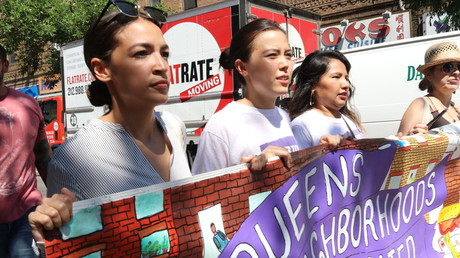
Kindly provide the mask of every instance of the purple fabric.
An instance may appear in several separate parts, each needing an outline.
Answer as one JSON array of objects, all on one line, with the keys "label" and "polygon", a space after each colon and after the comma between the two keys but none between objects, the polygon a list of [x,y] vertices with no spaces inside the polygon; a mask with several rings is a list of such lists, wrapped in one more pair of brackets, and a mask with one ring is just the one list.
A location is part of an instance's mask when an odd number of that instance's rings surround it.
[{"label": "purple fabric", "polygon": [[434,251],[431,243],[435,232],[434,227],[425,221],[424,215],[443,203],[446,197],[446,188],[444,179],[445,159],[422,178],[404,187],[390,190],[383,186],[397,147],[392,143],[390,148],[369,152],[357,150],[343,150],[327,154],[304,167],[299,173],[269,195],[262,204],[253,211],[230,241],[220,257],[271,257],[334,257],[368,257],[431,257],[440,256]]}]

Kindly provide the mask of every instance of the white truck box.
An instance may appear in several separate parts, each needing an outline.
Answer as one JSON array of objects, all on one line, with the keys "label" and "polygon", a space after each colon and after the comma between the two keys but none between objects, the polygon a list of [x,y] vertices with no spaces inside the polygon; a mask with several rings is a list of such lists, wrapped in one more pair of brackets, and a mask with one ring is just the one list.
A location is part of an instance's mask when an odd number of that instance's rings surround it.
[{"label": "white truck box", "polygon": [[94,79],[84,60],[83,51],[83,40],[79,40],[77,41],[71,42],[62,46],[61,53],[62,86],[64,98],[64,107],[65,125],[67,137],[72,136],[79,129],[88,123],[92,119],[103,115],[104,111],[103,107],[96,107],[92,106],[87,97],[86,90],[90,84]]},{"label": "white truck box", "polygon": [[[350,74],[350,79],[355,88],[354,103],[360,114],[363,123],[366,129],[365,135],[370,138],[385,137],[396,134],[403,114],[413,99],[423,96],[428,92],[418,90],[418,84],[424,76],[417,72],[416,68],[424,63],[425,52],[429,46],[438,42],[449,41],[456,42],[460,47],[460,31],[455,31],[434,35],[424,36],[383,43],[349,50],[342,51],[351,63],[352,67]],[[452,97],[454,102],[460,102],[459,92]]]},{"label": "white truck box", "polygon": [[282,28],[287,28],[288,36],[295,58],[302,58],[307,54],[319,48],[319,38],[312,32],[319,28],[320,16],[306,11],[267,1],[240,1],[230,0],[168,16],[168,22],[163,25],[164,37],[170,48],[170,56],[169,61],[171,73],[171,83],[169,91],[169,101],[164,105],[160,106],[157,110],[166,110],[179,116],[185,123],[189,140],[198,143],[201,132],[205,124],[211,116],[232,101],[241,97],[241,88],[230,73],[224,71],[219,65],[219,57],[221,52],[230,45],[232,36],[241,27],[253,18],[266,18],[277,21]]}]

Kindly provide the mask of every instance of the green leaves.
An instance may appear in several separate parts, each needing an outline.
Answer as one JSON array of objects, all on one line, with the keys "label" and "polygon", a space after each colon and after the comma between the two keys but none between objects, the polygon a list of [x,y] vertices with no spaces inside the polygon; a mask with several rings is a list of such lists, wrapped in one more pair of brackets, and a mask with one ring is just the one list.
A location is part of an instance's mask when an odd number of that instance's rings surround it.
[{"label": "green leaves", "polygon": [[[0,0],[0,43],[11,53],[16,53],[16,58],[20,66],[21,74],[33,75],[36,71],[41,70],[48,74],[60,73],[60,65],[59,52],[50,47],[54,43],[60,45],[83,38],[84,34],[89,27],[92,21],[96,19],[108,0]],[[164,6],[160,4],[159,8],[172,12]]]},{"label": "green leaves", "polygon": [[415,11],[422,12],[431,12],[439,16],[443,15],[445,12],[447,15],[450,23],[455,29],[460,29],[460,0],[405,0],[403,1],[407,8],[409,8]]},{"label": "green leaves", "polygon": [[94,18],[98,15],[100,11],[106,3],[106,1],[98,0],[25,0],[0,0],[0,43],[3,44],[8,51],[16,53],[16,57],[20,65],[21,74],[33,75],[37,70],[42,69],[50,74],[60,73],[60,65],[59,52],[51,48],[51,43],[56,43],[59,45],[82,38],[85,32]]}]

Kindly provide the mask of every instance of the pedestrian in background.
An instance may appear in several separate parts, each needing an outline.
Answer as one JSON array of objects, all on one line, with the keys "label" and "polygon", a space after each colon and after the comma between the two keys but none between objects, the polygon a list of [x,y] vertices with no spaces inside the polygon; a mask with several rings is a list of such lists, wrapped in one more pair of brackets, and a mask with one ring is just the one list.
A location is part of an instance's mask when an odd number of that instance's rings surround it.
[{"label": "pedestrian in background", "polygon": [[419,89],[423,91],[427,90],[428,95],[414,99],[403,115],[398,132],[399,137],[417,133],[426,133],[431,129],[459,121],[460,115],[460,105],[456,104],[452,101],[452,96],[458,88],[460,83],[460,50],[455,42],[443,42],[432,45],[428,48],[425,54],[425,64],[417,68],[419,72],[424,74],[424,77],[419,84]]},{"label": "pedestrian in background", "polygon": [[344,139],[359,139],[363,137],[362,128],[358,115],[351,107],[350,101],[353,95],[354,88],[349,81],[349,73],[351,69],[351,64],[343,54],[338,51],[330,50],[321,51],[317,50],[307,56],[301,64],[296,80],[296,87],[289,105],[289,113],[292,120],[291,125],[294,134],[301,148],[305,148],[321,144],[327,144],[333,148]]},{"label": "pedestrian in background", "polygon": [[45,183],[46,182],[48,161],[51,155],[51,150],[47,140],[44,128],[44,119],[37,101],[26,94],[14,89],[6,87],[4,83],[4,75],[8,70],[9,64],[5,48],[0,45],[0,257],[36,257],[32,247],[33,239],[27,216],[41,203],[42,196],[37,187],[36,169]]}]

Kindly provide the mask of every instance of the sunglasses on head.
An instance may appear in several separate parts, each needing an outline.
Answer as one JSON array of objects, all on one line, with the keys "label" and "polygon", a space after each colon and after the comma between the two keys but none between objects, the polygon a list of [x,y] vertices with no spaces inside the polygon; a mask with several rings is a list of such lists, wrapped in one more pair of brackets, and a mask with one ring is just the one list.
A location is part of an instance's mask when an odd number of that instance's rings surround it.
[{"label": "sunglasses on head", "polygon": [[102,11],[93,27],[94,30],[108,9],[111,4],[118,8],[119,11],[125,15],[133,18],[139,16],[139,10],[142,8],[147,15],[155,21],[159,23],[160,25],[166,21],[167,13],[157,8],[149,6],[141,7],[138,5],[130,2],[124,1],[113,0],[109,0],[108,2]]},{"label": "sunglasses on head", "polygon": [[447,74],[449,74],[456,70],[459,70],[460,72],[460,63],[455,64],[453,63],[446,63],[442,65],[442,71]]}]

